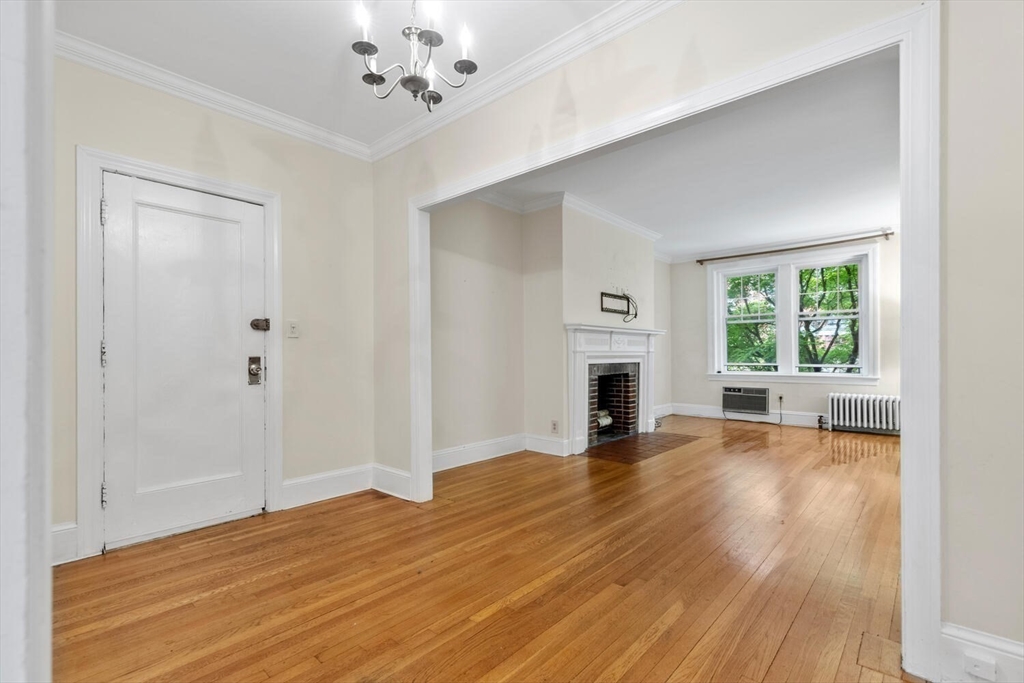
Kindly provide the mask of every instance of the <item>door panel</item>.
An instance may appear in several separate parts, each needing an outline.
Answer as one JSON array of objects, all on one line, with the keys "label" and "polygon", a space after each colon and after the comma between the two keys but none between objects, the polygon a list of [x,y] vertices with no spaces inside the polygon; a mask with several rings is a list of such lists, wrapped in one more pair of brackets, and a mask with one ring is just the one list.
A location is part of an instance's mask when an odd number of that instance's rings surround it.
[{"label": "door panel", "polygon": [[108,548],[258,511],[264,506],[264,384],[248,384],[248,358],[265,356],[265,332],[250,329],[249,320],[265,317],[263,208],[243,202],[105,172],[104,191],[108,212],[104,235],[104,335],[107,349],[105,375],[105,480],[107,484],[105,535]]}]

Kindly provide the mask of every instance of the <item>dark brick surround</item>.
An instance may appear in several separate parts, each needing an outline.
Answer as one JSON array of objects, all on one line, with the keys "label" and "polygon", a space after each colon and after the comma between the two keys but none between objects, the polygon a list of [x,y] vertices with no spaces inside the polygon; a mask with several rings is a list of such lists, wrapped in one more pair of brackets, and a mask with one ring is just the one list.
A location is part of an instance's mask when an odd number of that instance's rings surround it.
[{"label": "dark brick surround", "polygon": [[[638,421],[638,383],[639,363],[612,363],[610,364],[590,364],[589,369],[589,424],[588,445],[594,445],[600,441],[636,433]],[[608,410],[613,421],[610,427],[605,430],[599,430],[597,415],[598,410]]]}]

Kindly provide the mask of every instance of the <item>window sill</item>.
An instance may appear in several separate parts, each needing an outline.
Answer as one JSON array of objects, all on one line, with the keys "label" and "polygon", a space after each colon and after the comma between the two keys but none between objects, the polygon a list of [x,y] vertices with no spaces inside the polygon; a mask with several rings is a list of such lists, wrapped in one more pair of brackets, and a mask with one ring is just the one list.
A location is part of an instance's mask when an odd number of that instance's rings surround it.
[{"label": "window sill", "polygon": [[766,382],[796,384],[872,385],[877,385],[880,380],[879,376],[811,373],[789,374],[767,373],[757,373],[753,372],[739,373],[708,373],[708,379],[712,381],[741,381],[745,379],[757,382]]}]

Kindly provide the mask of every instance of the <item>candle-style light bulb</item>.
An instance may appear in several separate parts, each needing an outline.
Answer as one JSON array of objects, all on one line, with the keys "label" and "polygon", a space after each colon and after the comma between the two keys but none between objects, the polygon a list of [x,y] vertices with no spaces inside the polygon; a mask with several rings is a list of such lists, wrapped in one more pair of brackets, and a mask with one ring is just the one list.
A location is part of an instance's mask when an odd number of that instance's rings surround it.
[{"label": "candle-style light bulb", "polygon": [[428,64],[425,71],[425,76],[428,81],[428,90],[434,91],[435,89],[434,85],[436,72],[432,59]]},{"label": "candle-style light bulb", "polygon": [[462,50],[462,59],[464,60],[468,59],[469,49],[471,42],[471,36],[467,26],[464,24],[461,31],[460,39]]},{"label": "candle-style light bulb", "polygon": [[369,37],[370,15],[361,1],[359,2],[356,8],[356,21],[362,30],[362,37],[363,41],[369,42]]},{"label": "candle-style light bulb", "polygon": [[423,4],[424,12],[428,21],[428,28],[432,29],[436,29],[438,24],[440,23],[442,12],[441,2],[438,0],[426,0]]}]

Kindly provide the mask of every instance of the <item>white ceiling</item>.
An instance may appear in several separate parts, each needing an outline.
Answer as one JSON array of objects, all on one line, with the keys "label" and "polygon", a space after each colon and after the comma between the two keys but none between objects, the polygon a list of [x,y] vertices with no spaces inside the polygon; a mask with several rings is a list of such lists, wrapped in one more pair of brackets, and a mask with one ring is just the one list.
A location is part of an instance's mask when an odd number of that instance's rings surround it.
[{"label": "white ceiling", "polygon": [[523,209],[542,204],[554,193],[565,192],[662,236],[654,245],[659,253],[679,260],[764,245],[804,241],[889,227],[899,229],[899,147],[898,54],[893,48],[721,107],[630,144],[497,185],[478,195]]},{"label": "white ceiling", "polygon": [[[59,31],[298,119],[369,146],[415,121],[437,117],[399,88],[387,101],[378,101],[360,79],[365,70],[361,58],[352,52],[351,43],[361,37],[354,20],[356,3],[350,0],[268,0],[191,2],[168,0],[59,0],[55,17]],[[473,34],[472,56],[480,70],[463,90],[440,89],[445,99],[438,108],[441,114],[492,77],[553,42],[585,44],[589,30],[603,29],[599,41],[621,24],[628,28],[630,16],[652,17],[651,3],[604,0],[444,0],[440,26],[447,42],[435,52],[440,70],[452,80],[457,76],[449,66],[461,56],[458,37],[463,22]],[[410,1],[365,0],[371,14],[374,38],[381,48],[380,67],[408,59],[408,44],[399,32],[409,21]],[[526,82],[517,78],[515,87]]]}]

